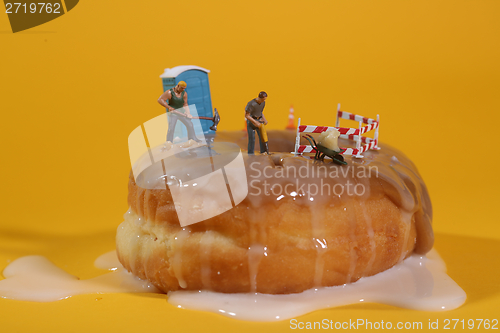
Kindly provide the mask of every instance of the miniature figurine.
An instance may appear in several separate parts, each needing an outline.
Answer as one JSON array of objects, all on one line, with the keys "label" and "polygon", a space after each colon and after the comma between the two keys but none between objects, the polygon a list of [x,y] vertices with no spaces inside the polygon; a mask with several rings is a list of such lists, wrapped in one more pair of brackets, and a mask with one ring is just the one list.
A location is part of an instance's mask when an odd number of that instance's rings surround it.
[{"label": "miniature figurine", "polygon": [[197,142],[202,142],[196,137],[194,127],[191,120],[193,117],[190,113],[187,101],[188,101],[188,97],[185,91],[187,85],[184,81],[180,81],[175,87],[164,92],[158,99],[159,104],[167,109],[168,121],[169,123],[166,141],[173,142],[173,137],[176,124],[179,119],[186,127],[188,134],[188,139],[191,139]]},{"label": "miniature figurine", "polygon": [[261,91],[258,96],[258,97],[248,102],[245,108],[245,117],[247,120],[248,142],[248,154],[254,154],[255,136],[255,131],[256,129],[259,137],[260,149],[261,154],[269,154],[268,142],[267,135],[265,128],[268,122],[264,116],[263,112],[265,105],[265,101],[267,98],[267,92]]}]

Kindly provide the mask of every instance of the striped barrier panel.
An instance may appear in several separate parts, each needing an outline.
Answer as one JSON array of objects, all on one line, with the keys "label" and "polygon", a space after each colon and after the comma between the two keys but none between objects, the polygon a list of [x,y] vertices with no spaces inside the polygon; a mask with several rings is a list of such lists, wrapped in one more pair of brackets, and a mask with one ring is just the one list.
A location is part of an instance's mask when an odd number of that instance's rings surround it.
[{"label": "striped barrier panel", "polygon": [[344,119],[353,120],[358,122],[362,122],[364,124],[372,124],[377,122],[377,120],[361,116],[355,114],[340,110],[340,105],[339,103],[339,108],[337,112],[337,127],[340,119]]},{"label": "striped barrier panel", "polygon": [[303,125],[299,126],[299,133],[321,133],[333,129],[337,129],[341,135],[354,136],[352,135],[358,136],[361,132],[361,135],[366,133],[374,129],[378,128],[378,122],[368,125],[367,126],[361,127],[361,129],[341,127],[318,126],[308,125]]},{"label": "striped barrier panel", "polygon": [[[358,155],[358,156],[364,152],[370,149],[376,149],[376,144],[377,144],[375,140],[371,139],[369,143],[362,146],[361,149],[353,148],[342,148],[346,150],[340,154],[347,155],[354,155],[354,156]],[[299,145],[298,148],[297,152],[298,154],[307,153],[314,153],[317,151],[309,145]]]}]

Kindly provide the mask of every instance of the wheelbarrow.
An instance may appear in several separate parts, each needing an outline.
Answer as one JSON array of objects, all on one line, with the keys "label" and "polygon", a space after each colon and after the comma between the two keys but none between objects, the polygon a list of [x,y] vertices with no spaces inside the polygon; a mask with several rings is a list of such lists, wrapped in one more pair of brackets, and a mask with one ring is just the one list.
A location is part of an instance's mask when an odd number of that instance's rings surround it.
[{"label": "wheelbarrow", "polygon": [[313,159],[318,160],[324,162],[324,158],[327,156],[331,158],[334,163],[341,165],[347,165],[347,162],[344,161],[344,157],[341,154],[346,150],[340,147],[340,151],[330,150],[332,149],[327,148],[320,144],[317,144],[313,137],[311,135],[307,134],[306,136],[303,136],[303,138],[307,139],[311,145],[311,147],[316,151],[315,158]]}]

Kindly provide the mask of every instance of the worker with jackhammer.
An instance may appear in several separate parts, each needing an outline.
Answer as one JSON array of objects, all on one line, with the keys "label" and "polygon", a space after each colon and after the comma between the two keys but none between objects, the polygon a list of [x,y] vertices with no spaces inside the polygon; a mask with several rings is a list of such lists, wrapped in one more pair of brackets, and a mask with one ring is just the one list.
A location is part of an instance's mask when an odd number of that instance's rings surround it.
[{"label": "worker with jackhammer", "polygon": [[245,117],[247,121],[248,141],[248,154],[254,154],[255,138],[255,131],[256,129],[259,137],[260,147],[260,154],[269,154],[268,142],[267,133],[264,126],[268,123],[263,113],[265,105],[265,101],[267,98],[267,92],[261,91],[258,96],[258,97],[248,102],[245,108]]}]

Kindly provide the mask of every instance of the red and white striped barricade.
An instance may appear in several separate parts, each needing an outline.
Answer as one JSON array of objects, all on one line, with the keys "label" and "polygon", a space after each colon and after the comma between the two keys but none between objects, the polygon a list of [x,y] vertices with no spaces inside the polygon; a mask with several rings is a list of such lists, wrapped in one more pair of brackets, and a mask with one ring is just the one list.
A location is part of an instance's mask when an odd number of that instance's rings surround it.
[{"label": "red and white striped barricade", "polygon": [[[376,120],[340,110],[340,104],[338,104],[336,127],[322,126],[300,125],[301,118],[298,119],[298,123],[294,154],[299,154],[311,152],[315,152],[315,149],[309,145],[300,145],[300,133],[321,133],[333,129],[337,129],[340,133],[340,137],[346,139],[356,141],[356,148],[342,148],[346,150],[340,154],[347,155],[352,155],[357,158],[361,158],[363,157],[362,153],[370,149],[378,150],[379,126],[379,114]],[[360,124],[358,128],[339,127],[340,118],[357,121]],[[372,130],[375,130],[374,139],[362,135]],[[367,126],[363,126],[364,123]]]}]

